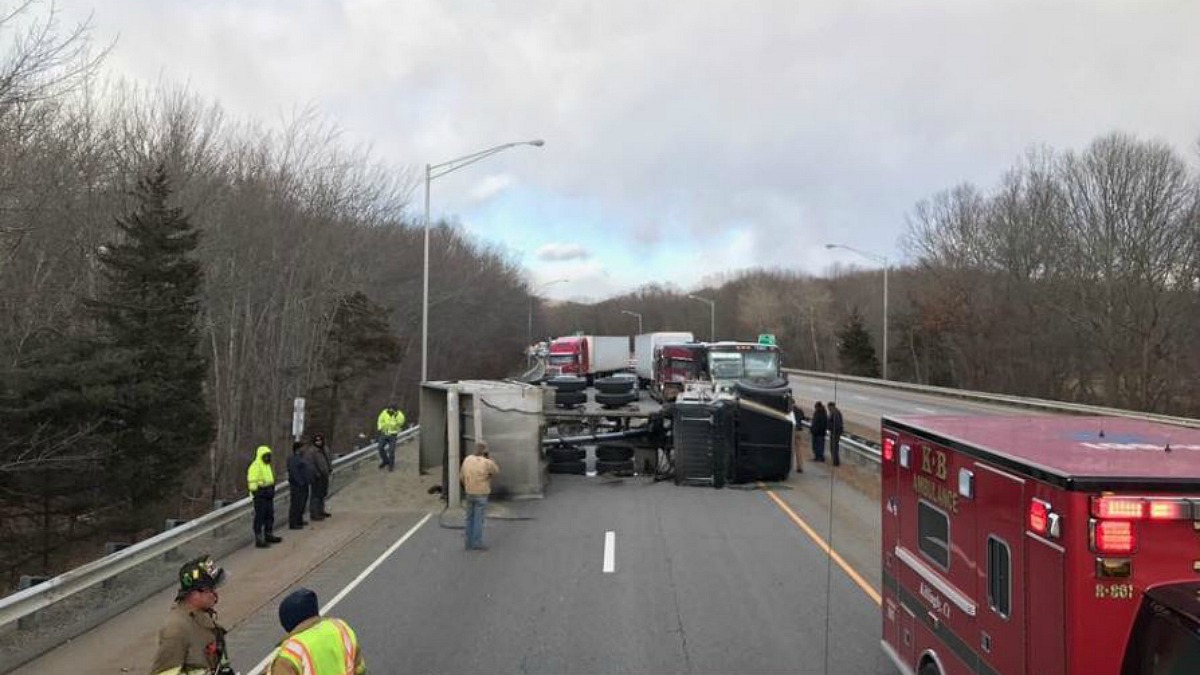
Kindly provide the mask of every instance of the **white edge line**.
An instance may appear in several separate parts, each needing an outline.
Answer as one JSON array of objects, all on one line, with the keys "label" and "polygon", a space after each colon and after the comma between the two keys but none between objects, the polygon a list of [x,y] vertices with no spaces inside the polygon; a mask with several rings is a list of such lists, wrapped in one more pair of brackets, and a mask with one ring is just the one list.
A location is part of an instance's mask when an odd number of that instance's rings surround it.
[{"label": "white edge line", "polygon": [[[324,615],[340,602],[343,598],[356,588],[359,584],[425,524],[433,514],[428,512],[424,517],[407,531],[400,539],[395,542],[377,558],[354,579],[350,582],[331,600],[321,608],[320,613]],[[247,675],[260,675],[274,658],[276,652],[273,648],[269,654],[249,671]]]},{"label": "white edge line", "polygon": [[613,573],[615,569],[615,531],[607,531],[605,535],[605,542],[603,564],[603,573]]}]

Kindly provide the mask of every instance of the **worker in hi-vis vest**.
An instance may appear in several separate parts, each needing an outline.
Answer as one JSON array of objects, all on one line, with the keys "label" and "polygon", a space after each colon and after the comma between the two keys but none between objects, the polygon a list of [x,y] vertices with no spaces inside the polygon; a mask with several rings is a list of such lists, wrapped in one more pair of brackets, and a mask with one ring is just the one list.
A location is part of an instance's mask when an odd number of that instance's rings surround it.
[{"label": "worker in hi-vis vest", "polygon": [[282,539],[273,535],[273,530],[275,517],[274,510],[275,480],[271,463],[271,448],[264,445],[257,448],[254,461],[250,464],[247,474],[248,490],[251,495],[254,513],[253,520],[253,529],[256,547],[264,548],[273,543],[280,543]]},{"label": "worker in hi-vis vest", "polygon": [[380,469],[387,467],[389,471],[393,471],[395,464],[395,447],[398,434],[403,428],[405,424],[405,417],[395,404],[391,404],[380,413],[377,420],[377,427],[378,435],[377,446],[381,461],[379,467]]},{"label": "worker in hi-vis vest", "polygon": [[288,635],[281,644],[267,675],[365,675],[366,667],[355,633],[344,620],[319,615],[317,594],[306,588],[299,588],[285,598],[279,606],[279,618],[282,626]]}]

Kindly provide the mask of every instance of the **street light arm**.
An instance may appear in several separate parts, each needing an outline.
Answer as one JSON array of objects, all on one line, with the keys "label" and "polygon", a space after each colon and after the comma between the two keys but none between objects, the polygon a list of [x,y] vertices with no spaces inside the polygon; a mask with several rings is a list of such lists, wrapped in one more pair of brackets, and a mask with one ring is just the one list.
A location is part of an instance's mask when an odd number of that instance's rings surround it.
[{"label": "street light arm", "polygon": [[886,266],[888,265],[888,260],[886,256],[870,253],[847,245],[828,243],[825,245],[826,249],[842,249],[850,251],[880,263]]},{"label": "street light arm", "polygon": [[482,160],[505,150],[522,145],[530,145],[538,148],[545,143],[540,140],[513,142],[496,146],[444,162],[427,166],[430,180],[438,178]]}]

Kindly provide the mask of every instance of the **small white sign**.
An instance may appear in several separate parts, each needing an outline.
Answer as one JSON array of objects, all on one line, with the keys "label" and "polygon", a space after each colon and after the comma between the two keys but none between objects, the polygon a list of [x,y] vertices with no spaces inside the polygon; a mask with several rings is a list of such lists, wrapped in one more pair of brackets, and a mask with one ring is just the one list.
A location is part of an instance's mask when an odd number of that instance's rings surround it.
[{"label": "small white sign", "polygon": [[299,397],[294,400],[294,408],[292,424],[292,432],[294,439],[299,439],[303,432],[304,424],[305,398]]}]

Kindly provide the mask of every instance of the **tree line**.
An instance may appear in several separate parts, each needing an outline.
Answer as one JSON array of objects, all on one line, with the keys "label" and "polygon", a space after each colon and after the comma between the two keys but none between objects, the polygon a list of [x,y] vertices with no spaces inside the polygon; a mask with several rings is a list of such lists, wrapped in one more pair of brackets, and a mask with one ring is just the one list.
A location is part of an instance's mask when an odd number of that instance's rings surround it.
[{"label": "tree line", "polygon": [[[963,183],[918,202],[910,214],[902,244],[907,260],[890,271],[889,377],[911,382],[1200,417],[1200,175],[1184,156],[1166,144],[1116,133],[1099,137],[1081,151],[1031,150],[990,189]],[[787,367],[879,376],[883,334],[882,270],[835,267],[827,279],[781,269],[747,270],[691,293],[716,302],[716,339],[753,340],[760,333],[776,333]],[[540,333],[635,333],[637,322],[620,310],[642,313],[644,331],[690,330],[701,340],[709,339],[710,308],[671,286],[652,285],[593,305],[566,303],[538,307]]]},{"label": "tree line", "polygon": [[[308,398],[308,431],[323,431],[336,453],[346,451],[373,432],[375,414],[389,401],[415,414],[420,364],[422,225],[406,212],[415,183],[410,174],[381,164],[365,150],[346,146],[337,129],[307,110],[277,128],[231,118],[217,105],[167,83],[150,89],[103,78],[102,50],[90,45],[88,25],[62,26],[52,7],[30,1],[0,18],[0,81],[0,316],[0,549],[0,572],[10,583],[18,574],[54,572],[95,554],[106,540],[133,540],[152,533],[165,516],[188,517],[244,493],[245,469],[256,445],[289,446],[293,398]],[[528,287],[521,270],[506,253],[469,239],[452,223],[431,226],[429,372],[433,378],[503,377],[522,367]]]}]

